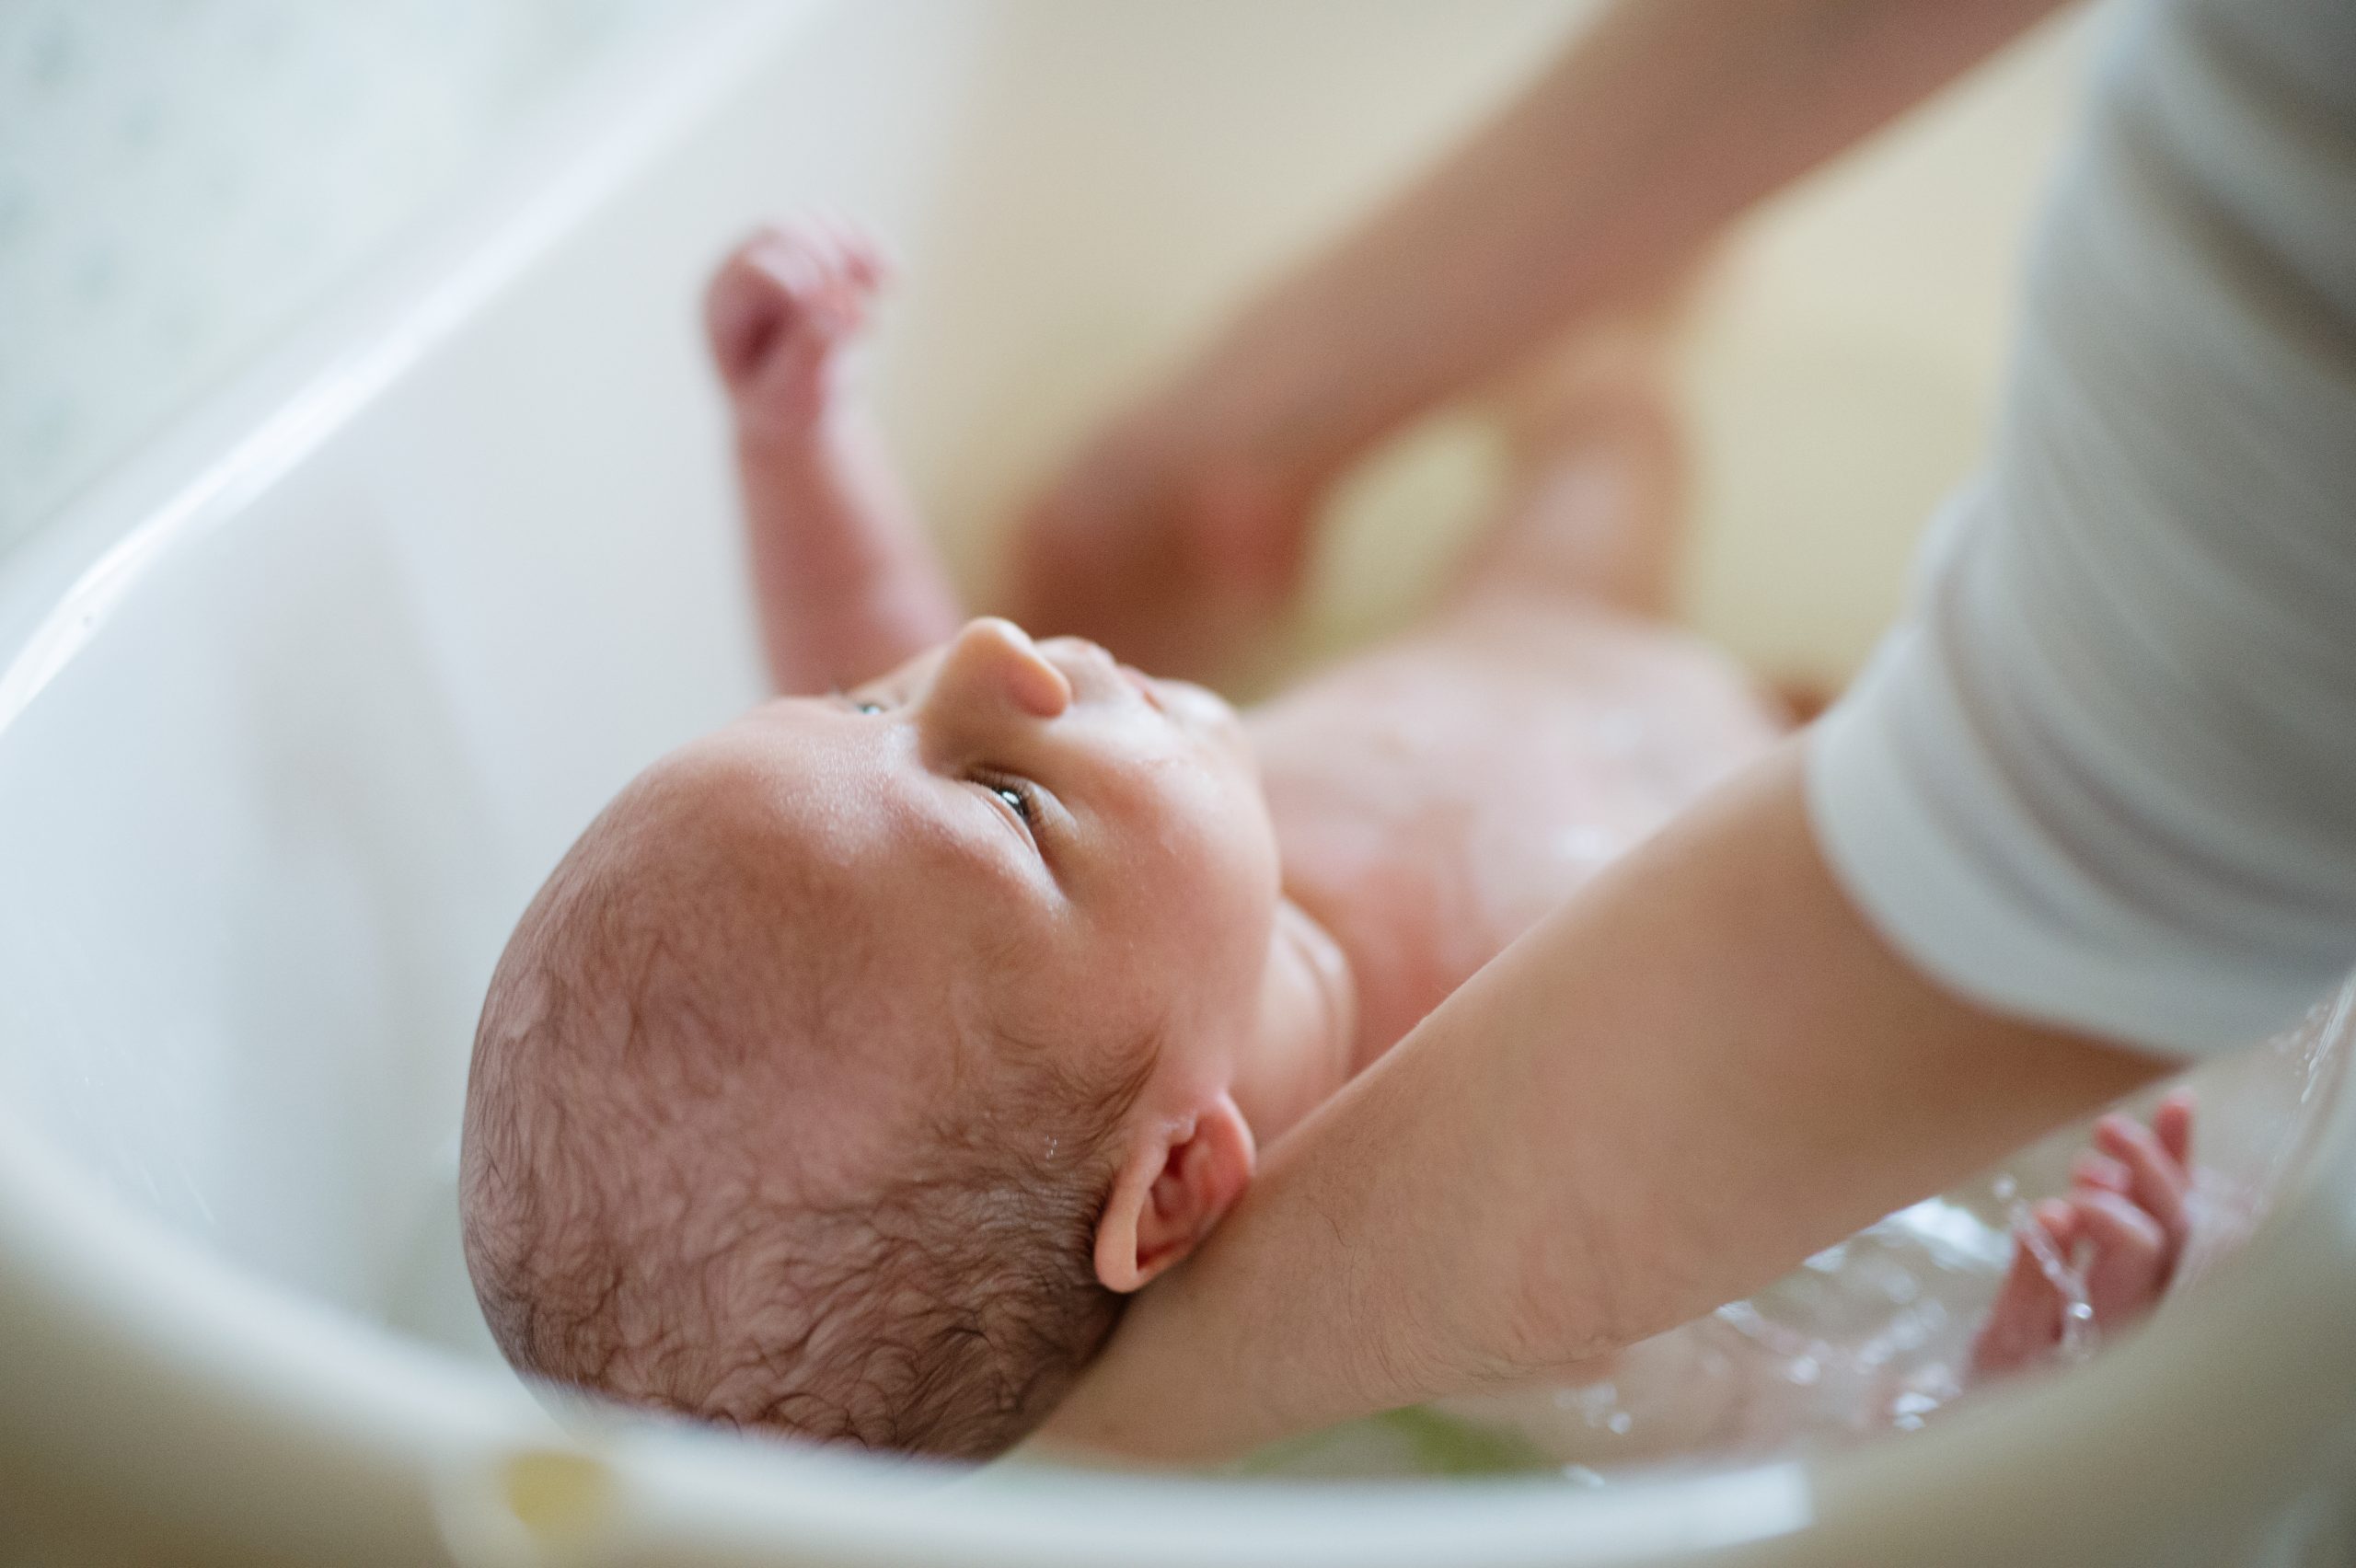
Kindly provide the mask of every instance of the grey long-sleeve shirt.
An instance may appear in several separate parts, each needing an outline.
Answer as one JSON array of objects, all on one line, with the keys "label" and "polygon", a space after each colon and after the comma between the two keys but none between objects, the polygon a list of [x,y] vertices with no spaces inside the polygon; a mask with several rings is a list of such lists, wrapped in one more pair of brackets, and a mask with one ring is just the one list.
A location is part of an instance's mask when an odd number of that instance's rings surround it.
[{"label": "grey long-sleeve shirt", "polygon": [[2197,1054],[2248,1043],[2296,1021],[2356,966],[2356,0],[2151,0],[2125,17],[2038,231],[1999,434],[1986,469],[1946,510],[1925,549],[1915,605],[1811,744],[1810,810],[1834,872],[1881,931],[1927,972],[1985,1006],[2156,1049]]}]

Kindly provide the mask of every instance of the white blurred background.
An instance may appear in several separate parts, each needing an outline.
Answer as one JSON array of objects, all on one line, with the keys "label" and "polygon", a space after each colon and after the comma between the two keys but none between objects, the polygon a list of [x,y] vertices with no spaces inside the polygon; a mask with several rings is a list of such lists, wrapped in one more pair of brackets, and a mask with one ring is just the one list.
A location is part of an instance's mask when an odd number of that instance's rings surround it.
[{"label": "white blurred background", "polygon": [[[0,0],[0,553],[4,553],[422,228],[508,144],[562,121],[567,93],[630,62],[719,0]],[[2088,27],[2068,17],[1768,209],[1729,249],[1704,295],[1688,382],[1699,502],[1683,594],[1688,617],[1776,678],[1835,687],[1863,657],[1898,597],[1917,530],[1978,450],[2001,361],[2017,248],[2047,158],[2073,108]],[[969,325],[927,345],[922,386],[884,386],[885,413],[911,429],[910,457],[966,577],[1048,455],[1035,447],[1105,396],[1102,343],[1066,356],[1046,341],[1015,353],[976,353]],[[1240,235],[1308,237],[1341,217],[1530,70],[1590,6],[1576,0],[1373,0],[1402,37],[1432,27],[1477,41],[1400,67],[1462,76],[1390,124],[1301,119],[1299,147],[1206,147],[1259,163],[1334,156],[1320,140],[1363,135],[1368,144],[1338,158],[1380,178],[1312,192],[1284,214],[1225,212]],[[1393,617],[1477,513],[1493,480],[1480,432],[1443,418],[1403,442],[1342,498],[1306,618],[1311,646],[1348,640]],[[987,169],[994,201],[1037,199],[1043,223],[1083,194],[1103,202],[1122,186],[1123,147],[1153,163],[1154,110],[1115,68],[1091,87],[1088,40],[1117,17],[1042,0],[1003,6],[1008,32],[1058,35],[1053,80],[1000,84],[1030,95],[1034,138],[993,144],[992,157],[1056,166],[1051,180]],[[1345,27],[1332,7],[1275,2],[1242,17],[1220,6],[1175,6],[1150,23],[1180,55],[1229,56],[1258,31]],[[905,289],[1012,302],[1084,258],[1042,267],[1016,222],[1010,251],[967,257],[958,279],[904,280]],[[975,369],[1029,366],[1021,386],[989,386],[990,440],[935,441],[931,424],[972,424]],[[1195,294],[1234,287],[1224,234],[1166,243],[1161,271],[1206,259]],[[1187,171],[1211,204],[1227,182],[1207,169]],[[1100,275],[1126,277],[1116,235]],[[895,19],[922,29],[923,6]]]},{"label": "white blurred background", "polygon": [[474,161],[555,102],[565,86],[695,0],[0,0],[0,551],[17,540],[166,421],[271,341],[466,178]]}]

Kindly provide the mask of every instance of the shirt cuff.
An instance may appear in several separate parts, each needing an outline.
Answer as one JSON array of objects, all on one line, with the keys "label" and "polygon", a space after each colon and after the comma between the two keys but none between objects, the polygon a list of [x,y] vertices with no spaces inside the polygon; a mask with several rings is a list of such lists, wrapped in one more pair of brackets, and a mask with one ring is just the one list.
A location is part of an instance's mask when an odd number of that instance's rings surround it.
[{"label": "shirt cuff", "polygon": [[1907,960],[1935,983],[1990,1010],[2165,1055],[2197,1055],[2239,1049],[2297,1025],[2317,1004],[2312,976],[2272,974],[2246,952],[2209,951],[2157,918],[2125,905],[2074,863],[2070,846],[2056,843],[1978,733],[1919,621],[1895,630],[1857,684],[1812,732],[1807,762],[1807,803],[1816,841],[1836,880],[1872,926]]}]

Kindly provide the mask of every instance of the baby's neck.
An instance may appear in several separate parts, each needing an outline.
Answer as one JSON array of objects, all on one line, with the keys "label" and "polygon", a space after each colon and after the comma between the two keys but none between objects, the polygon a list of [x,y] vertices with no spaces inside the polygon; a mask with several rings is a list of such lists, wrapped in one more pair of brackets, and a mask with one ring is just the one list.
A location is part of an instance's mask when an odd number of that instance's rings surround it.
[{"label": "baby's neck", "polygon": [[1259,1036],[1251,1057],[1240,1066],[1234,1083],[1235,1101],[1262,1145],[1280,1136],[1341,1087],[1356,1069],[1357,981],[1345,951],[1329,931],[1288,897],[1279,903],[1261,1006]]}]

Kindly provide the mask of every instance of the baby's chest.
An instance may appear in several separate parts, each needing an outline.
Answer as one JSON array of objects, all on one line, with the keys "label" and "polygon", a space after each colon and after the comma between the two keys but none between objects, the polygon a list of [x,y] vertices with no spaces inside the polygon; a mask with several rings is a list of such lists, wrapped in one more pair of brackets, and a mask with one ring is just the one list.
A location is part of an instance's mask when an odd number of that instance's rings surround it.
[{"label": "baby's chest", "polygon": [[1686,766],[1662,750],[1636,695],[1597,684],[1563,687],[1500,674],[1481,681],[1462,668],[1375,671],[1376,678],[1326,684],[1314,703],[1294,708],[1263,743],[1264,771],[1288,878],[1389,927],[1398,943],[1427,945],[1439,969],[1461,979],[1565,898],[1598,869],[1648,832],[1692,790]]},{"label": "baby's chest", "polygon": [[1769,745],[1778,729],[1737,668],[1678,633],[1592,616],[1552,615],[1514,624],[1462,623],[1341,665],[1253,715],[1253,727],[1291,893],[1334,930],[1357,967],[1369,1049],[1380,1050],[1594,874],[1709,786]]}]

